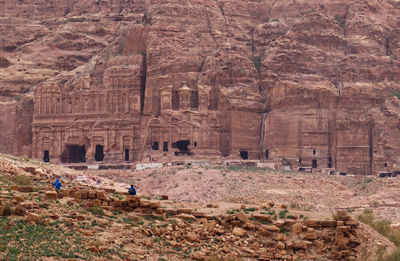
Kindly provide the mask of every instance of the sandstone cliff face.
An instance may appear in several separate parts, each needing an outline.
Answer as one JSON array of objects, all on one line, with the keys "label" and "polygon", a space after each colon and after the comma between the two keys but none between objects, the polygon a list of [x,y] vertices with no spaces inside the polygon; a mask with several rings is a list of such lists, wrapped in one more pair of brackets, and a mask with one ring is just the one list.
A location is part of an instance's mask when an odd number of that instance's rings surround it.
[{"label": "sandstone cliff face", "polygon": [[[33,1],[2,1],[6,11],[0,26],[4,39],[1,44],[0,63],[2,106],[2,129],[7,128],[3,135],[2,151],[29,154],[30,108],[29,96],[22,94],[35,89],[32,143],[33,157],[42,157],[43,151],[49,151],[52,160],[58,161],[72,153],[68,148],[75,146],[85,150],[85,160],[91,161],[101,146],[107,160],[139,160],[148,157],[159,159],[174,157],[175,152],[185,152],[195,158],[222,156],[226,157],[271,160],[285,165],[330,168],[349,173],[364,174],[400,169],[400,134],[399,99],[392,95],[399,92],[400,64],[398,57],[400,49],[400,5],[398,1],[215,1],[88,1],[76,3],[61,1],[48,3]],[[18,108],[28,106],[17,124]]]}]

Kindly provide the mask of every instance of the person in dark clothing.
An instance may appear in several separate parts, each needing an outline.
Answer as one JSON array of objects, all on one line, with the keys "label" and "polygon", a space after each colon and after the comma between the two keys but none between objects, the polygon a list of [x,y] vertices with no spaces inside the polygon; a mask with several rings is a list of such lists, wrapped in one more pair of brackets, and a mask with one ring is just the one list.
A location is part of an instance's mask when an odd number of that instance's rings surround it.
[{"label": "person in dark clothing", "polygon": [[128,194],[131,195],[136,195],[136,191],[134,187],[133,186],[132,184],[128,191]]}]

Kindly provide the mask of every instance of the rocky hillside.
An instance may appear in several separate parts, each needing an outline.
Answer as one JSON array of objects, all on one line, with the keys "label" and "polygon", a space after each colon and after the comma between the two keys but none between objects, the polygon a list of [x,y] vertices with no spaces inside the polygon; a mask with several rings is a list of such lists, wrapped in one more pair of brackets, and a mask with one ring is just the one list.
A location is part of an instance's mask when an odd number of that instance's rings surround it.
[{"label": "rocky hillside", "polygon": [[[101,119],[98,112],[104,110],[122,114],[131,107],[139,112],[130,116],[136,129],[129,130],[134,136],[127,136],[127,141],[112,141],[105,145],[105,137],[99,141],[114,158],[126,148],[139,160],[151,155],[163,157],[150,149],[166,143],[167,147],[180,140],[189,140],[199,156],[213,154],[237,158],[269,159],[284,165],[332,168],[342,172],[361,174],[374,174],[380,171],[391,171],[400,169],[399,147],[400,133],[400,101],[399,96],[400,4],[397,0],[351,1],[224,1],[161,1],[104,1],[14,1],[2,0],[0,56],[0,90],[1,94],[0,151],[42,158],[43,150],[50,150],[51,157],[60,160],[69,141],[57,128],[77,127],[82,130],[100,123],[96,121],[76,123],[83,113],[91,113],[90,118]],[[89,97],[107,88],[122,88],[127,87],[140,89],[140,96],[131,96],[138,106],[125,102],[123,92],[106,98],[100,96],[92,101]],[[75,145],[85,146],[90,154],[94,153],[94,137],[103,137],[93,129],[93,134],[87,135],[84,130]],[[190,93],[190,105],[185,104],[180,93],[184,81]],[[68,125],[60,127],[59,119],[64,119],[63,113],[77,113]],[[119,123],[112,123],[117,130],[127,128]],[[182,107],[195,112],[183,114]],[[32,93],[35,88],[37,100],[33,100]]]},{"label": "rocky hillside", "polygon": [[[59,167],[0,154],[0,257],[9,260],[53,258],[57,260],[73,258],[77,260],[170,260],[309,260],[366,260],[384,252],[390,253],[394,249],[394,245],[375,231],[353,219],[344,211],[338,211],[336,215],[330,216],[320,212],[304,211],[269,201],[260,201],[252,204],[236,202],[203,202],[191,203],[168,199],[168,195],[150,198],[149,195],[129,196],[117,189],[104,186],[109,181],[102,179],[100,184],[91,185],[76,177],[87,174],[69,170]],[[62,185],[61,190],[57,192],[50,185],[56,178],[60,178]]]}]

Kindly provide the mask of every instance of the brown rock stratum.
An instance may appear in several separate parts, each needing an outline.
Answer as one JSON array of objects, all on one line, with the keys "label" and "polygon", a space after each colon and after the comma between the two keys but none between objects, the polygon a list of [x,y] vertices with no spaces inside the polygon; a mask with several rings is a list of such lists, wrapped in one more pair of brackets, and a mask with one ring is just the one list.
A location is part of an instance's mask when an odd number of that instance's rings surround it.
[{"label": "brown rock stratum", "polygon": [[142,160],[150,157],[156,160],[165,160],[175,156],[197,158],[219,157],[269,160],[285,165],[336,169],[340,172],[363,174],[400,170],[400,99],[393,94],[400,94],[400,2],[396,0],[376,1],[242,1],[236,0],[144,1],[61,1],[16,1],[2,0],[0,27],[2,38],[0,49],[0,90],[1,94],[0,151],[63,162]]}]

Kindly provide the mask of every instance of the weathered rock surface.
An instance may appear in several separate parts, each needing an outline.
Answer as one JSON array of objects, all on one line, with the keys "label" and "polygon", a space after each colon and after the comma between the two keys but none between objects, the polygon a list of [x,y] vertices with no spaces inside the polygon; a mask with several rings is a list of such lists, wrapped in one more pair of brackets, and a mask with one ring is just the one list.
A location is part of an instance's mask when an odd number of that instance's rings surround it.
[{"label": "weathered rock surface", "polygon": [[392,94],[399,93],[400,7],[396,1],[310,1],[306,2],[280,1],[142,1],[104,2],[94,1],[77,2],[59,1],[46,4],[32,0],[19,2],[1,1],[3,8],[0,30],[5,37],[0,46],[0,90],[1,94],[0,151],[42,158],[47,150],[51,161],[80,162],[156,159],[172,158],[175,154],[191,154],[194,159],[215,156],[270,160],[280,164],[301,167],[331,168],[341,172],[364,174],[400,169],[400,150],[397,144],[400,137],[400,99]]}]

